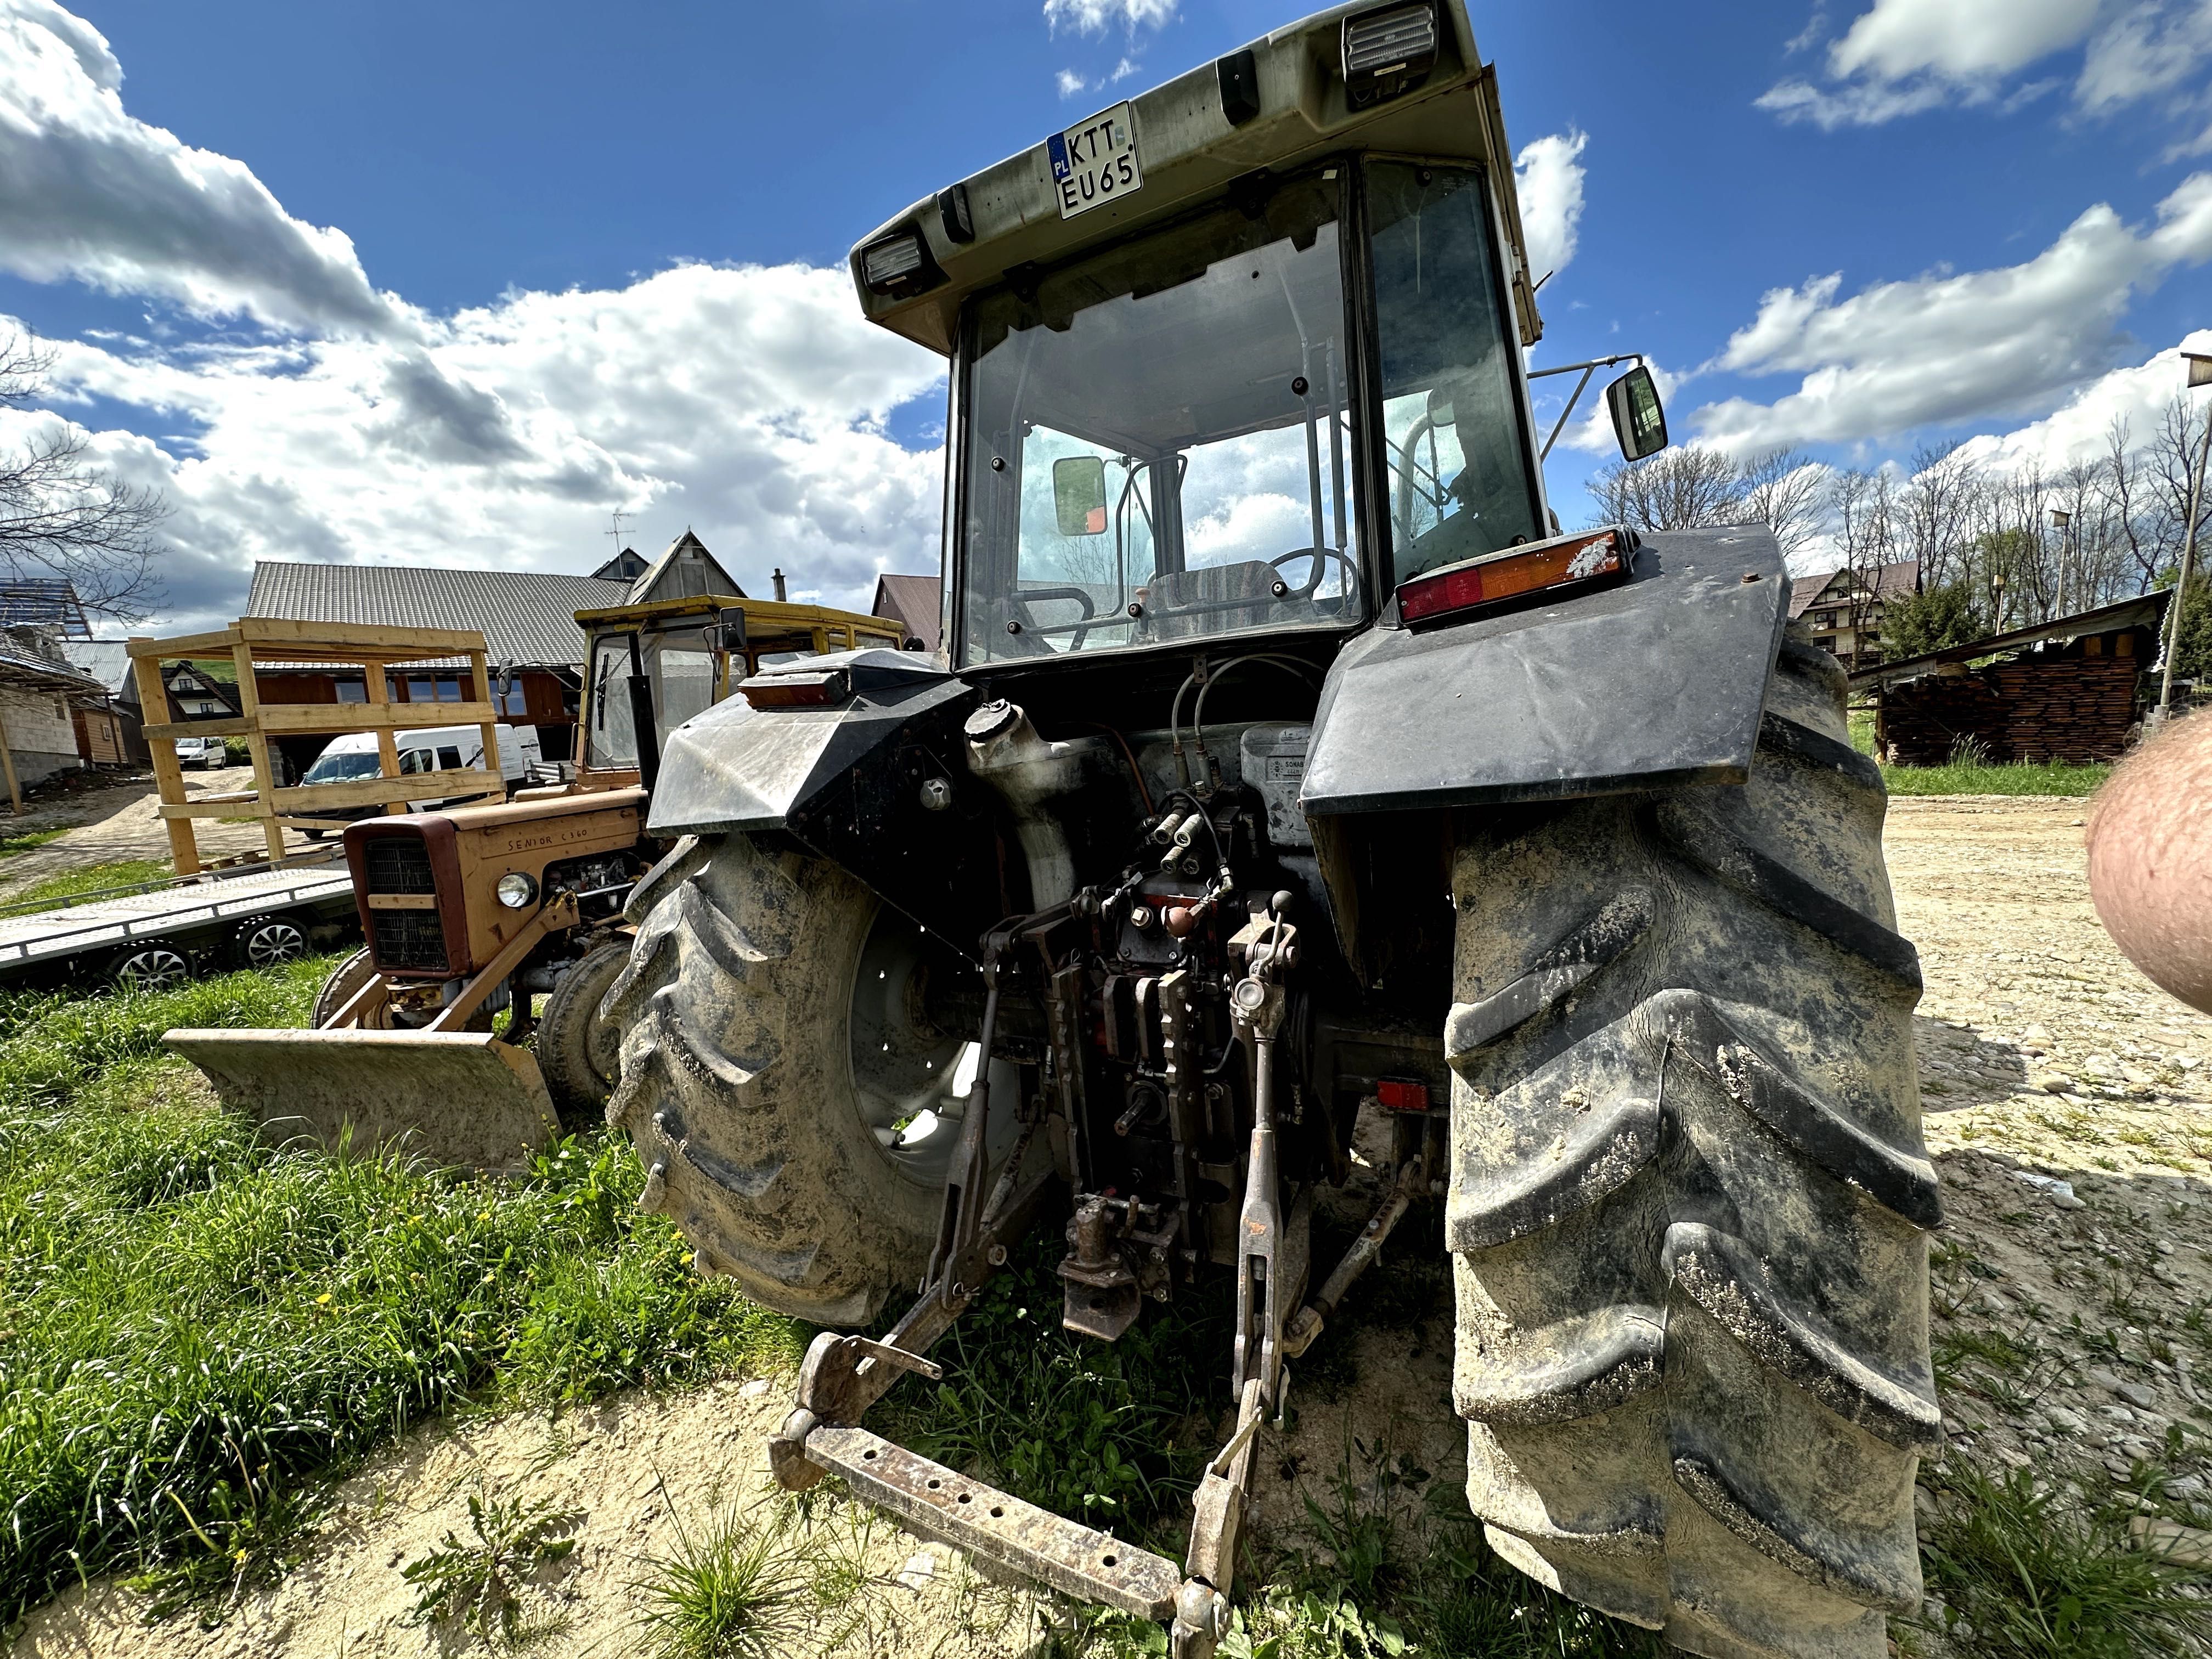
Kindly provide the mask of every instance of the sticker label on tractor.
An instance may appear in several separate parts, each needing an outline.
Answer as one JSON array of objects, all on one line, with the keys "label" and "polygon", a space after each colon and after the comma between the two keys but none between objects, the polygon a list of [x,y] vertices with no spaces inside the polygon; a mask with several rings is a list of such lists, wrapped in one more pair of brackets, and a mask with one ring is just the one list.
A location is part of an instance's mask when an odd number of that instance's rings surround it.
[{"label": "sticker label on tractor", "polygon": [[1048,154],[1062,219],[1069,219],[1115,198],[1139,190],[1143,182],[1137,155],[1130,104],[1124,102],[1047,141]]}]

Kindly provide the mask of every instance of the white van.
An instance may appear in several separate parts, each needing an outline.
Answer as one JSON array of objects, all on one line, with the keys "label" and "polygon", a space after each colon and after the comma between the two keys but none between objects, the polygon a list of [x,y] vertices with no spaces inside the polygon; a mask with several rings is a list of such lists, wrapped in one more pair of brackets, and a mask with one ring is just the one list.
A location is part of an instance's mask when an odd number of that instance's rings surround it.
[{"label": "white van", "polygon": [[224,739],[214,737],[182,737],[174,740],[175,755],[180,768],[198,767],[203,769],[216,769],[228,765],[228,750]]},{"label": "white van", "polygon": [[[402,776],[479,767],[484,763],[480,726],[463,726],[404,730],[394,733]],[[372,779],[381,775],[377,736],[374,732],[346,733],[333,738],[301,779],[301,787]],[[497,767],[510,796],[526,783],[532,769],[543,764],[542,744],[534,726],[511,726],[497,725]],[[316,816],[349,819],[376,816],[380,809],[371,806],[319,812]],[[441,799],[409,802],[412,811],[434,811],[447,804]]]}]

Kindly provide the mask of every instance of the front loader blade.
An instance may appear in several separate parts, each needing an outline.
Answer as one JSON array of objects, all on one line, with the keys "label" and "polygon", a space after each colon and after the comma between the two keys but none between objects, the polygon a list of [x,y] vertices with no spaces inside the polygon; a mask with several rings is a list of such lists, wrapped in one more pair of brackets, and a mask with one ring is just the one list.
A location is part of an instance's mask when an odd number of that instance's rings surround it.
[{"label": "front loader blade", "polygon": [[191,1060],[207,1076],[225,1103],[255,1118],[269,1138],[280,1143],[304,1138],[363,1155],[388,1148],[439,1166],[474,1168],[489,1173],[520,1173],[561,1131],[535,1057],[489,1033],[368,1030],[178,1030],[165,1034],[166,1044]]}]

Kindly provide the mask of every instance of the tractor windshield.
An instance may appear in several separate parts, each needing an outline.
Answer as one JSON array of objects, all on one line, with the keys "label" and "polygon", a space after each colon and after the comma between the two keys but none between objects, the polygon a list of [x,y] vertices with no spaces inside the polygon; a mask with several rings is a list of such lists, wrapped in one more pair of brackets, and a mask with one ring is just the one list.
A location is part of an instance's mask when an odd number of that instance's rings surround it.
[{"label": "tractor windshield", "polygon": [[1342,626],[1362,619],[1363,599],[1346,489],[1350,429],[1336,172],[1284,180],[1261,201],[1246,201],[984,296],[969,310],[963,660],[973,663],[1124,647],[1261,629]]}]

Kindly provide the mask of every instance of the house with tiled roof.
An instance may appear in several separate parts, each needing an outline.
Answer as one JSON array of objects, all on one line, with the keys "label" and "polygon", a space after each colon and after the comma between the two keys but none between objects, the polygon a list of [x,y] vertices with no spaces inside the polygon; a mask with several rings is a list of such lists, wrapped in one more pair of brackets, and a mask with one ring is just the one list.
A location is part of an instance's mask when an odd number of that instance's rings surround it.
[{"label": "house with tiled roof", "polygon": [[1916,592],[1918,586],[1918,565],[1911,560],[1886,563],[1869,572],[1855,573],[1848,568],[1794,579],[1789,611],[1792,622],[1802,620],[1814,643],[1838,656],[1848,669],[1856,670],[1881,659],[1883,611],[1888,601]]}]

